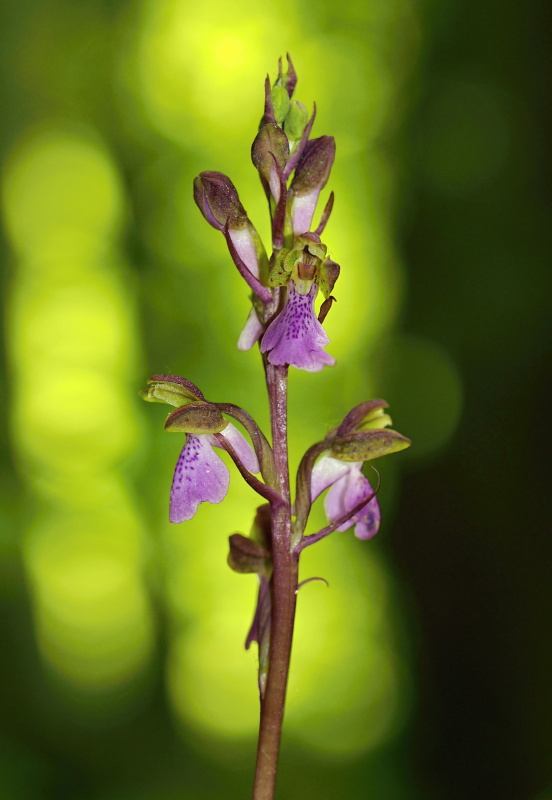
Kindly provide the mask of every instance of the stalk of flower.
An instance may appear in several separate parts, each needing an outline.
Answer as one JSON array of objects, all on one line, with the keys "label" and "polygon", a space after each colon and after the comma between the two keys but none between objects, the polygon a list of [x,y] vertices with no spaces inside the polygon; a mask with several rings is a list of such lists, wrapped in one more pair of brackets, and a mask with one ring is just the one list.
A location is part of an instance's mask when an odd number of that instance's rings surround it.
[{"label": "stalk of flower", "polygon": [[[273,800],[293,636],[297,591],[299,558],[302,550],[334,533],[353,529],[358,539],[369,540],[378,532],[381,517],[377,496],[380,480],[374,488],[363,472],[364,464],[410,446],[410,441],[392,429],[385,400],[361,402],[346,415],[340,425],[307,450],[297,472],[295,498],[291,497],[287,444],[287,381],[290,367],[315,373],[336,361],[325,349],[330,341],[322,325],[336,298],[332,295],[341,267],[327,255],[328,249],[320,238],[330,217],[334,199],[331,193],[315,230],[312,223],[320,195],[327,183],[335,155],[335,141],[330,135],[309,139],[316,112],[309,119],[305,106],[293,97],[298,77],[289,55],[285,73],[280,59],[275,84],[265,81],[265,102],[260,127],[252,146],[252,158],[268,201],[272,235],[272,252],[270,260],[230,178],[218,172],[202,172],[194,181],[194,199],[207,222],[225,236],[231,258],[251,291],[251,309],[237,348],[246,351],[258,343],[264,369],[270,413],[271,441],[245,409],[228,402],[210,402],[190,380],[173,375],[153,375],[143,393],[144,399],[173,406],[164,428],[187,437],[176,464],[169,502],[171,523],[190,522],[202,502],[221,503],[229,490],[230,471],[215,451],[222,449],[228,453],[241,477],[263,498],[248,536],[236,532],[229,537],[229,566],[237,573],[258,575],[258,596],[246,647],[257,642],[259,655],[260,724],[253,794],[254,800]],[[306,533],[311,506],[324,492],[328,524],[318,531]],[[250,442],[233,423],[243,426]],[[316,308],[319,294],[324,298],[317,313]]]}]

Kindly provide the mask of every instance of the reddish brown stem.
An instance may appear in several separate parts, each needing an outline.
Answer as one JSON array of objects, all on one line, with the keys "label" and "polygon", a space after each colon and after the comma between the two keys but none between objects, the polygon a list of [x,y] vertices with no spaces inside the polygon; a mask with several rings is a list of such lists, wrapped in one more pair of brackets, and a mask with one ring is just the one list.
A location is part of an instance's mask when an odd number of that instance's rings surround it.
[{"label": "reddish brown stem", "polygon": [[296,591],[298,579],[298,561],[292,551],[291,538],[291,515],[287,441],[287,367],[274,366],[265,361],[266,376],[271,415],[272,443],[278,487],[283,502],[271,504],[273,574],[271,580],[272,602],[272,615],[269,665],[266,689],[261,705],[259,736],[253,796],[254,800],[273,800],[289,670],[296,605]]}]

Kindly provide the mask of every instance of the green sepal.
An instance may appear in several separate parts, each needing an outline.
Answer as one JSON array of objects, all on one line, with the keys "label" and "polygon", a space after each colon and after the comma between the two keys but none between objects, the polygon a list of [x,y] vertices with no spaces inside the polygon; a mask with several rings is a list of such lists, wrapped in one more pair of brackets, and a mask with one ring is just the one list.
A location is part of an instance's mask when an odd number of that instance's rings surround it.
[{"label": "green sepal", "polygon": [[361,403],[352,409],[343,420],[337,430],[338,436],[355,431],[386,428],[392,424],[391,417],[385,411],[388,407],[387,402],[381,398]]},{"label": "green sepal", "polygon": [[240,574],[249,574],[254,573],[261,574],[265,574],[271,569],[271,557],[269,552],[261,543],[239,533],[234,533],[229,538],[229,551],[227,562],[231,569]]},{"label": "green sepal", "polygon": [[222,431],[228,424],[215,404],[199,401],[178,408],[169,415],[165,423],[165,429],[171,432],[197,434],[213,434]]},{"label": "green sepal", "polygon": [[148,385],[146,389],[140,390],[140,394],[143,399],[149,402],[159,402],[168,404],[177,407],[183,406],[200,400],[204,400],[204,396],[198,388],[188,380],[172,374],[165,375],[155,375],[148,379]]},{"label": "green sepal", "polygon": [[319,268],[319,278],[318,283],[323,295],[325,299],[328,299],[340,274],[340,266],[335,262],[328,258],[326,258]]},{"label": "green sepal", "polygon": [[271,90],[271,99],[276,123],[281,126],[288,113],[290,106],[290,101],[288,93],[285,87],[276,83]]},{"label": "green sepal", "polygon": [[379,429],[381,430],[370,430],[352,433],[336,437],[331,446],[330,456],[346,462],[358,462],[370,460],[406,449],[411,445],[411,441],[395,431]]},{"label": "green sepal", "polygon": [[296,262],[301,257],[301,250],[291,250],[283,248],[272,256],[270,262],[270,269],[268,281],[269,286],[274,287],[287,285]]}]

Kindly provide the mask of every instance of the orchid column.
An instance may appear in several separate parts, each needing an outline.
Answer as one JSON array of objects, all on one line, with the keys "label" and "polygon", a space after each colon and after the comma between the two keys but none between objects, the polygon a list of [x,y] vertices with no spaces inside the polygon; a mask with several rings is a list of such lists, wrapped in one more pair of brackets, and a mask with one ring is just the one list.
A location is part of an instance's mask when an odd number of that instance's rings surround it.
[{"label": "orchid column", "polygon": [[[312,222],[321,190],[326,186],[335,155],[334,137],[310,138],[315,112],[309,117],[306,108],[293,97],[297,78],[290,58],[284,74],[281,61],[274,86],[266,78],[264,111],[251,153],[267,198],[273,236],[269,256],[230,179],[220,172],[204,172],[194,180],[194,199],[207,222],[225,236],[231,258],[249,288],[252,308],[236,346],[246,351],[259,344],[267,387],[272,431],[269,440],[246,410],[230,403],[209,401],[190,380],[174,375],[153,375],[143,393],[144,399],[174,406],[165,423],[166,430],[186,436],[176,467],[170,497],[170,522],[181,523],[193,518],[200,502],[220,503],[226,495],[231,475],[214,448],[226,449],[242,478],[261,496],[263,503],[256,509],[250,535],[230,535],[229,566],[237,572],[258,574],[258,601],[245,647],[256,641],[259,653],[260,726],[253,800],[271,800],[274,792],[294,626],[300,552],[330,534],[354,527],[357,538],[368,539],[376,534],[381,520],[376,492],[362,472],[364,463],[410,446],[409,440],[388,428],[392,424],[384,400],[363,401],[348,413],[338,427],[308,449],[299,466],[292,503],[287,450],[287,380],[289,367],[313,372],[335,364],[335,360],[325,349],[330,342],[322,324],[334,301],[332,293],[341,269],[328,255],[321,238],[333,207],[333,192],[316,225]],[[311,505],[324,491],[328,524],[319,531],[306,533]]]}]

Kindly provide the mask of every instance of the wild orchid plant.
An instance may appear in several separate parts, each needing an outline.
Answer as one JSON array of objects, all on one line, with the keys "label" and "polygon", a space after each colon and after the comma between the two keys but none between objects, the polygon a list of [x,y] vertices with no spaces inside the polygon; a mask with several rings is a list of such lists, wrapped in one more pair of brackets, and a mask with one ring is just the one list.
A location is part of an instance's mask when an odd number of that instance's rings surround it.
[{"label": "wild orchid plant", "polygon": [[[244,480],[264,499],[255,514],[251,535],[230,535],[229,566],[239,573],[257,573],[259,582],[257,606],[245,647],[256,641],[259,655],[260,726],[253,800],[273,799],[292,641],[298,585],[298,567],[301,551],[332,533],[354,527],[357,538],[370,540],[377,532],[381,518],[376,493],[362,471],[363,463],[410,446],[409,440],[388,427],[392,423],[384,400],[363,401],[346,415],[340,425],[307,450],[297,471],[295,498],[291,499],[287,444],[287,380],[289,367],[315,372],[336,362],[324,349],[330,342],[322,324],[334,301],[332,293],[341,268],[329,258],[321,237],[330,216],[334,197],[332,191],[316,228],[312,222],[318,198],[328,179],[336,151],[333,136],[309,139],[316,112],[309,118],[305,106],[293,98],[297,77],[290,56],[285,74],[281,62],[274,86],[266,78],[264,114],[252,146],[252,157],[268,200],[272,233],[272,252],[270,259],[229,178],[220,172],[202,172],[194,181],[194,199],[207,222],[224,235],[233,262],[250,289],[252,308],[238,342],[239,350],[248,350],[259,343],[267,386],[271,424],[271,444],[248,412],[230,403],[210,402],[190,380],[170,374],[152,376],[143,395],[147,400],[175,406],[165,422],[165,430],[187,435],[176,466],[170,497],[170,522],[179,523],[192,519],[201,502],[220,503],[228,492],[230,473],[214,449],[226,450]],[[324,504],[329,523],[317,532],[305,533],[312,503],[328,488]],[[320,290],[324,299],[317,314],[314,303]],[[239,423],[248,435],[248,440],[229,418]]]}]

